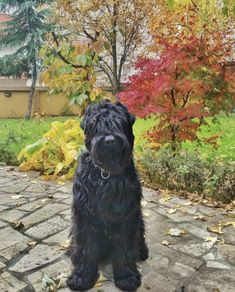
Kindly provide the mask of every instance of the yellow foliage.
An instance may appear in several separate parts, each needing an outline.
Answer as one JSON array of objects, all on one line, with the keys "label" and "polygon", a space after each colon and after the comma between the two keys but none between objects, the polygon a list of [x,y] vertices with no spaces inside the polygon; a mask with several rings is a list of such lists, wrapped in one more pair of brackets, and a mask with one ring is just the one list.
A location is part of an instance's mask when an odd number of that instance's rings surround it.
[{"label": "yellow foliage", "polygon": [[43,138],[30,145],[26,146],[18,155],[18,160],[21,160],[22,162],[19,168],[22,171],[36,170],[43,174],[42,179],[48,180],[51,179],[62,179],[64,180],[72,178],[76,165],[77,158],[83,144],[83,132],[80,127],[79,121],[70,119],[63,123],[58,121],[53,122],[49,131],[43,135]]},{"label": "yellow foliage", "polygon": [[77,104],[82,108],[81,113],[88,104],[102,99],[104,94],[102,90],[96,86],[96,79],[94,67],[98,60],[98,57],[95,52],[90,49],[88,45],[79,43],[61,44],[60,49],[61,54],[65,56],[71,64],[67,64],[57,56],[52,53],[51,50],[50,39],[48,39],[48,46],[45,46],[41,51],[41,55],[44,59],[44,63],[45,69],[41,76],[42,81],[49,87],[49,94],[55,94],[62,93],[70,100],[70,104]]}]

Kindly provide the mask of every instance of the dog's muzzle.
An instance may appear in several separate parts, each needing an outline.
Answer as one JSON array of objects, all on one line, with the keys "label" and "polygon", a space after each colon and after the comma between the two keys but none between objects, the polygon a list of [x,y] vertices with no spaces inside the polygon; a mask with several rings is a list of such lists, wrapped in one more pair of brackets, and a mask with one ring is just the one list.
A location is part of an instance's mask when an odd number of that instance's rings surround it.
[{"label": "dog's muzzle", "polygon": [[101,170],[101,177],[104,179],[108,179],[112,175],[117,175],[126,167],[130,160],[131,156],[131,148],[125,136],[120,134],[116,135],[109,134],[104,136],[99,136],[92,139],[91,148],[91,155],[94,166]]}]

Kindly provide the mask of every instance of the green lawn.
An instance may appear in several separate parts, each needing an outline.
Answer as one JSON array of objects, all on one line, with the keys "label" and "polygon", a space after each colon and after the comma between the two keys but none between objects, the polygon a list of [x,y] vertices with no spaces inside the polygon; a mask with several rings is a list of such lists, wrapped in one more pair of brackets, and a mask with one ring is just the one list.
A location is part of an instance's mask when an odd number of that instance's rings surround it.
[{"label": "green lawn", "polygon": [[[55,120],[65,121],[66,120],[73,117],[49,117],[45,118],[35,119],[30,120],[18,119],[0,119],[0,135],[1,139],[0,144],[1,147],[6,147],[17,155],[21,149],[27,145],[32,143],[39,139],[50,127],[51,122]],[[203,126],[199,134],[202,137],[207,137],[218,134],[221,135],[218,149],[214,149],[210,146],[200,145],[197,147],[200,156],[204,158],[215,159],[215,158],[223,160],[235,161],[235,114],[228,116],[224,115],[220,115],[218,119],[220,124],[212,124],[209,119],[210,126]],[[138,151],[139,147],[144,147],[146,140],[144,133],[154,125],[154,119],[146,119],[148,120],[137,119],[134,128],[136,139],[136,150]],[[182,146],[190,151],[196,151],[196,143],[191,143],[187,142]]]}]

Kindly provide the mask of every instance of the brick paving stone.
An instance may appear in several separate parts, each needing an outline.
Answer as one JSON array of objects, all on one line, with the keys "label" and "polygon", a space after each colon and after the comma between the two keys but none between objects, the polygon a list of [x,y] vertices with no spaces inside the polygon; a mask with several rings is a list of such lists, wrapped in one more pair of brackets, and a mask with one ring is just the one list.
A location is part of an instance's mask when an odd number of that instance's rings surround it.
[{"label": "brick paving stone", "polygon": [[201,242],[199,243],[192,243],[173,245],[171,247],[172,249],[180,251],[187,254],[192,255],[196,257],[202,256],[204,254],[210,250],[213,246],[214,245],[213,242]]},{"label": "brick paving stone", "polygon": [[3,263],[1,262],[0,262],[0,270],[5,267],[7,266]]},{"label": "brick paving stone", "polygon": [[[228,226],[224,228],[223,229],[224,232],[223,237],[225,241],[225,243],[231,244],[235,245],[235,236],[234,227],[232,226]],[[233,220],[235,219],[231,220],[231,221],[235,221]]]},{"label": "brick paving stone", "polygon": [[220,244],[222,245],[218,245],[218,259],[224,260],[234,265],[235,267],[235,246],[226,244]]},{"label": "brick paving stone", "polygon": [[69,232],[70,228],[68,228],[64,230],[55,235],[50,237],[43,241],[46,243],[50,243],[51,244],[53,243],[58,245],[65,244],[66,244],[66,243],[69,239]]},{"label": "brick paving stone", "polygon": [[7,225],[7,223],[0,221],[0,228],[1,228]]},{"label": "brick paving stone", "polygon": [[152,272],[149,273],[142,278],[142,286],[137,290],[140,292],[144,292],[148,291],[155,292],[175,292],[176,286],[178,286],[180,282],[170,278],[169,278],[152,271]]},{"label": "brick paving stone", "polygon": [[206,267],[207,266],[208,268],[221,269],[229,269],[231,268],[227,265],[223,263],[214,261],[207,261]]},{"label": "brick paving stone", "polygon": [[30,227],[31,226],[49,218],[63,210],[67,208],[67,206],[60,204],[49,204],[43,207],[43,208],[36,211],[30,215],[24,218],[22,221],[26,228]]},{"label": "brick paving stone", "polygon": [[1,212],[9,208],[10,207],[4,206],[0,206],[0,212]]},{"label": "brick paving stone", "polygon": [[14,209],[11,210],[7,211],[5,211],[1,212],[0,215],[0,219],[2,219],[6,221],[11,222],[17,221],[21,218],[27,213],[25,212]]},{"label": "brick paving stone", "polygon": [[188,266],[181,263],[176,262],[171,268],[171,272],[172,271],[177,274],[178,274],[182,277],[189,277],[193,275],[196,271],[196,270],[191,267]]},{"label": "brick paving stone", "polygon": [[1,187],[1,191],[3,191],[7,193],[18,193],[24,190],[29,186],[30,182],[16,182],[18,183],[14,182],[14,183],[9,182],[9,185],[4,185]]},{"label": "brick paving stone", "polygon": [[204,239],[206,237],[214,236],[215,235],[211,233],[207,231],[206,232],[206,227],[204,223],[204,229],[189,223],[183,223],[179,225],[182,229],[183,228],[195,236],[199,238]]},{"label": "brick paving stone", "polygon": [[46,202],[44,203],[43,204],[42,200],[35,200],[30,202],[26,204],[24,204],[22,205],[17,208],[18,210],[29,211],[34,211],[34,210],[39,208],[45,204],[46,204]]},{"label": "brick paving stone", "polygon": [[63,229],[68,226],[68,223],[58,216],[56,216],[42,223],[35,225],[26,231],[26,234],[33,237],[42,239],[59,231]]},{"label": "brick paving stone", "polygon": [[235,290],[235,282],[234,271],[230,271],[226,270],[227,271],[219,271],[211,272],[206,271],[200,274],[194,279],[190,282],[187,291],[188,292],[234,292]]},{"label": "brick paving stone", "polygon": [[37,245],[32,249],[31,249],[29,253],[23,256],[15,265],[10,268],[11,271],[17,272],[21,272],[29,271],[31,270],[39,267],[52,262],[60,257],[63,253],[64,252],[55,247],[39,244],[41,245]]},{"label": "brick paving stone", "polygon": [[4,273],[0,275],[0,291],[3,292],[18,292],[22,290],[22,289],[27,287],[27,284],[24,282],[19,280],[13,276],[9,273],[8,272],[4,272]]},{"label": "brick paving stone", "polygon": [[[45,275],[52,278],[52,279],[56,279],[60,277],[62,281],[61,282],[60,287],[63,288],[66,286],[65,282],[72,269],[72,267],[69,260],[65,258],[63,258],[63,259],[53,264],[51,264],[44,268],[38,271],[33,273],[28,276],[28,280],[30,281],[33,286],[35,290],[35,292],[39,292],[43,291],[43,287],[42,280],[44,276]],[[58,290],[61,291],[61,289]]]},{"label": "brick paving stone", "polygon": [[[223,215],[223,210],[209,208],[172,195],[168,201],[163,198],[154,190],[143,188],[143,212],[146,224],[146,238],[150,251],[150,257],[146,262],[137,264],[142,275],[142,285],[137,292],[174,292],[226,292],[235,291],[234,275],[235,271],[234,255],[235,237],[234,227],[230,226],[224,227],[222,236],[209,232],[206,228],[222,221],[234,221],[234,217],[228,218]],[[52,182],[44,182],[37,179],[38,174],[31,172],[26,174],[18,172],[16,167],[12,172],[10,167],[1,167],[0,172],[0,182],[2,182],[0,193],[0,278],[0,292],[24,292],[43,291],[42,283],[43,275],[55,278],[61,277],[62,281],[58,292],[70,292],[65,280],[72,268],[69,258],[64,256],[65,250],[61,250],[60,245],[67,244],[69,230],[71,221],[72,182],[62,186]],[[107,280],[101,286],[88,290],[92,292],[115,292],[120,291],[114,285],[111,265],[101,265],[101,269]],[[171,228],[188,230],[188,234],[178,237],[167,235],[167,231]],[[9,223],[16,220],[22,220],[25,227],[19,230],[14,230]],[[218,237],[220,241],[216,243],[206,242],[204,237]],[[204,214],[207,220],[205,223],[194,219],[195,215]],[[28,246],[36,237],[37,246]],[[171,244],[168,246],[163,245],[163,240],[167,240]],[[176,212],[172,214],[169,213],[170,208],[175,208]],[[13,199],[14,195],[20,195],[24,198]],[[220,240],[224,238],[224,245]]]},{"label": "brick paving stone", "polygon": [[18,255],[20,252],[28,247],[27,243],[31,240],[17,231],[10,227],[6,227],[0,230],[1,238],[4,240],[0,240],[0,256],[1,256],[9,260]]},{"label": "brick paving stone", "polygon": [[32,183],[24,190],[27,192],[35,192],[40,193],[45,191],[46,188],[47,187],[38,181],[37,183]]}]

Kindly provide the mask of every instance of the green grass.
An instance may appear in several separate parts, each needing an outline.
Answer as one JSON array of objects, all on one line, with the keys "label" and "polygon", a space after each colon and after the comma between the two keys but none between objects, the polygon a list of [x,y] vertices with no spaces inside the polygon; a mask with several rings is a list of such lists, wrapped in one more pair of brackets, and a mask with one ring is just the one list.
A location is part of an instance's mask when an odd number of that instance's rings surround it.
[{"label": "green grass", "polygon": [[[0,145],[0,152],[2,148],[7,148],[11,152],[12,152],[15,157],[14,162],[16,162],[16,157],[18,154],[25,146],[33,143],[42,137],[43,134],[47,132],[50,128],[51,123],[56,120],[64,121],[70,118],[75,118],[73,117],[47,117],[43,118],[38,118],[29,120],[21,119],[0,119],[0,138],[1,136]],[[1,161],[1,154],[0,159]]]},{"label": "green grass", "polygon": [[[182,145],[183,149],[186,149],[191,152],[197,152],[200,157],[204,160],[215,160],[213,159],[224,161],[235,161],[235,113],[228,116],[224,114],[220,114],[217,118],[218,122],[216,123],[212,123],[212,119],[208,117],[207,121],[208,125],[202,126],[198,134],[198,138],[207,138],[215,135],[219,135],[219,138],[217,139],[218,147],[216,148],[208,144],[199,144],[196,142],[184,142]],[[152,128],[156,122],[153,118],[145,120],[137,120],[134,127],[134,130],[136,138],[136,145],[137,151],[144,148],[144,146],[147,142],[144,132]]]},{"label": "green grass", "polygon": [[[15,157],[25,146],[34,142],[41,138],[44,133],[48,131],[52,122],[56,120],[64,121],[70,118],[75,118],[73,117],[46,117],[44,118],[28,120],[20,119],[0,119],[0,146],[7,148],[14,153]],[[212,124],[210,120],[208,120],[210,126],[202,126],[199,135],[201,137],[207,137],[218,134],[221,136],[218,141],[219,145],[218,149],[213,149],[213,147],[206,145],[198,145],[195,143],[185,142],[182,147],[191,151],[198,151],[198,153],[202,158],[209,159],[217,159],[229,161],[235,161],[235,114],[229,116],[221,115],[218,118],[219,124]],[[134,127],[134,131],[136,138],[136,151],[143,149],[147,141],[145,134],[145,132],[153,126],[155,122],[153,118],[144,120],[142,119],[137,119]]]}]

